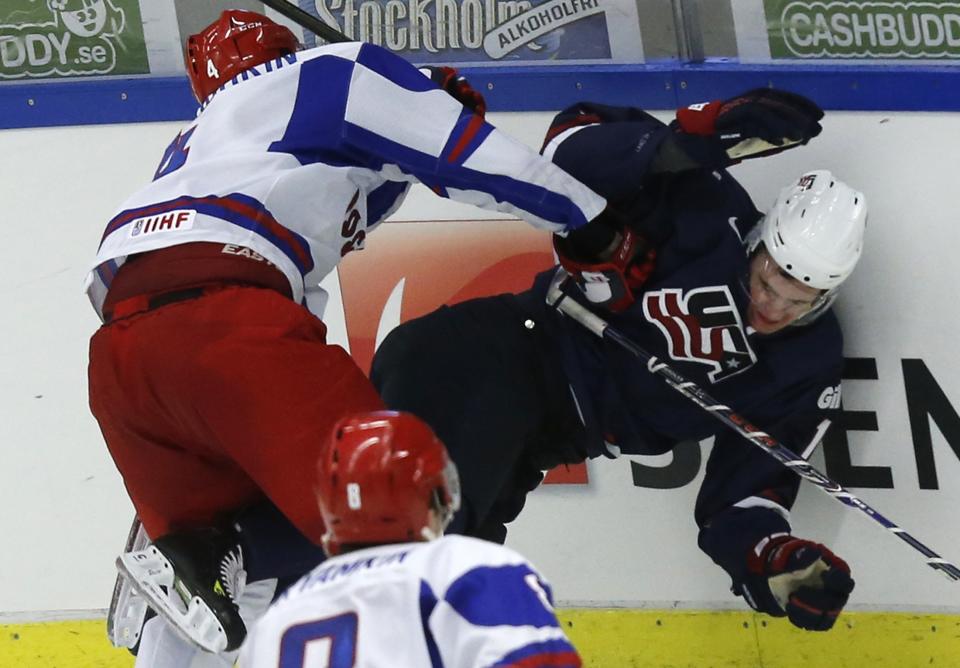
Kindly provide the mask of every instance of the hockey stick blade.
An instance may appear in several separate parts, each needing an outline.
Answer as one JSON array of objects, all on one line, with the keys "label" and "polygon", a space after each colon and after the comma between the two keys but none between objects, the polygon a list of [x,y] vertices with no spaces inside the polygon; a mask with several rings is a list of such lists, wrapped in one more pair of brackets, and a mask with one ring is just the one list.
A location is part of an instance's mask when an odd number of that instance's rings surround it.
[{"label": "hockey stick blade", "polygon": [[302,27],[307,29],[328,42],[334,43],[354,41],[338,30],[296,6],[291,4],[286,0],[262,0],[263,4],[270,7]]},{"label": "hockey stick blade", "polygon": [[695,403],[798,475],[812,483],[847,506],[859,509],[876,522],[893,533],[925,557],[927,565],[954,581],[960,581],[960,568],[945,559],[794,453],[775,439],[712,397],[696,384],[689,380],[633,342],[629,337],[612,327],[603,319],[567,295],[563,286],[571,284],[565,271],[559,268],[549,288],[546,300],[548,304],[600,337],[616,344],[642,361],[649,372],[659,376],[672,388]]}]

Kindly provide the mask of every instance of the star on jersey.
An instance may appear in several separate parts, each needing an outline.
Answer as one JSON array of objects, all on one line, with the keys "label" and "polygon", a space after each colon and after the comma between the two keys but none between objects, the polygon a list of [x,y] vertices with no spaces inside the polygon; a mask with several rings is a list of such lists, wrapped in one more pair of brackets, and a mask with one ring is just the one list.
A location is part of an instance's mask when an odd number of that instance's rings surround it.
[{"label": "star on jersey", "polygon": [[711,382],[716,383],[750,368],[758,359],[749,345],[740,316],[728,287],[721,285],[694,289],[686,292],[680,289],[664,289],[644,294],[643,309],[646,319],[656,325],[665,336],[670,357],[675,360],[704,364],[713,367],[708,376]]}]

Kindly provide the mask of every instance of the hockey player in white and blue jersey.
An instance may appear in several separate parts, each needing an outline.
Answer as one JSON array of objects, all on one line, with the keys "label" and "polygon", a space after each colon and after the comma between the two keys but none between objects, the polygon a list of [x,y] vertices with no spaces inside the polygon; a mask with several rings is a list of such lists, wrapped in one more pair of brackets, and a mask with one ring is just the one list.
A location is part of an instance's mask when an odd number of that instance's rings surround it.
[{"label": "hockey player in white and blue jersey", "polygon": [[[201,108],[195,120],[180,132],[163,155],[152,182],[127,199],[105,228],[87,291],[104,324],[90,340],[89,403],[153,547],[120,560],[120,569],[161,615],[213,653],[238,647],[246,631],[234,605],[242,571],[257,575],[251,549],[229,528],[238,510],[270,501],[305,537],[318,545],[325,528],[312,497],[316,463],[332,424],[344,414],[384,407],[378,393],[342,347],[328,345],[322,315],[327,296],[318,285],[346,253],[362,249],[366,236],[398,207],[413,182],[423,183],[441,196],[516,215],[543,229],[563,234],[605,215],[606,200],[533,151],[487,124],[476,104],[479,97],[446,71],[438,83],[405,61],[374,44],[344,43],[300,51],[292,32],[257,13],[231,9],[187,43],[187,72]],[[196,598],[213,631],[208,638],[171,599],[176,589],[187,602]]]},{"label": "hockey player in white and blue jersey", "polygon": [[322,665],[332,668],[487,668],[573,668],[581,665],[580,658],[563,633],[554,614],[550,587],[524,558],[504,546],[461,536],[439,537],[459,506],[460,494],[456,468],[430,428],[410,414],[384,411],[352,415],[336,425],[331,446],[320,459],[318,500],[327,528],[323,543],[331,558],[292,586],[254,626],[239,656],[241,668],[272,666],[287,668]]}]

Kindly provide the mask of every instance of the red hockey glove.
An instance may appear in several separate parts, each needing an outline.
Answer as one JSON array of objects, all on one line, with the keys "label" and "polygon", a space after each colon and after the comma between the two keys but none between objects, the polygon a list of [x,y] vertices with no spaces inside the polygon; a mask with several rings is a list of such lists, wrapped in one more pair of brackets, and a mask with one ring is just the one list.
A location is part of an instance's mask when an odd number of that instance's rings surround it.
[{"label": "red hockey glove", "polygon": [[750,553],[748,559],[749,574],[741,589],[745,599],[756,610],[780,617],[787,616],[794,625],[807,630],[828,630],[833,626],[855,585],[847,563],[821,544],[783,534],[763,539]]},{"label": "red hockey glove", "polygon": [[678,110],[675,121],[671,124],[677,144],[694,160],[706,168],[724,167],[744,159],[772,155],[796,145],[801,145],[820,134],[822,128],[819,122],[824,113],[814,102],[800,95],[780,90],[762,88],[753,90],[728,100],[697,104]]},{"label": "red hockey glove", "polygon": [[655,268],[656,252],[643,236],[624,223],[620,215],[609,208],[583,228],[570,232],[565,238],[554,234],[553,243],[561,266],[571,275],[578,287],[590,302],[614,312],[621,312],[633,303],[635,293],[641,289]]},{"label": "red hockey glove", "polygon": [[466,107],[481,117],[485,116],[486,104],[482,94],[475,90],[463,75],[453,68],[446,66],[425,66],[420,69],[441,88]]}]

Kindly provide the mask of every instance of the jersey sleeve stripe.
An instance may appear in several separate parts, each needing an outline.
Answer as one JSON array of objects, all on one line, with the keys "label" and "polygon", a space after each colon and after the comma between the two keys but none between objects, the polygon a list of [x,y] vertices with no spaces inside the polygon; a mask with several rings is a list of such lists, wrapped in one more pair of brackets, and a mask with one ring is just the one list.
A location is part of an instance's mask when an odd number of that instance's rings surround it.
[{"label": "jersey sleeve stripe", "polygon": [[109,260],[102,263],[96,267],[97,274],[102,282],[106,287],[110,286],[114,278],[119,267],[118,263],[114,260]]},{"label": "jersey sleeve stripe", "polygon": [[491,668],[578,668],[582,665],[580,657],[572,646],[565,640],[555,639],[531,644],[513,651],[494,664]]},{"label": "jersey sleeve stripe", "polygon": [[[369,164],[370,169],[380,168],[385,164],[395,164],[404,172],[411,174],[424,183],[432,186],[442,180],[444,188],[486,193],[499,202],[505,202],[554,224],[571,216],[578,217],[578,225],[587,222],[570,199],[540,184],[519,180],[499,173],[478,171],[467,167],[450,164],[434,156],[420,152],[360,127],[347,123],[348,139],[373,155],[380,156],[380,160]],[[493,166],[492,160],[485,163]]]},{"label": "jersey sleeve stripe", "polygon": [[444,150],[445,158],[448,163],[461,164],[461,155],[465,160],[477,148],[492,130],[492,126],[488,124],[478,115],[464,113],[450,137],[447,146]]}]

